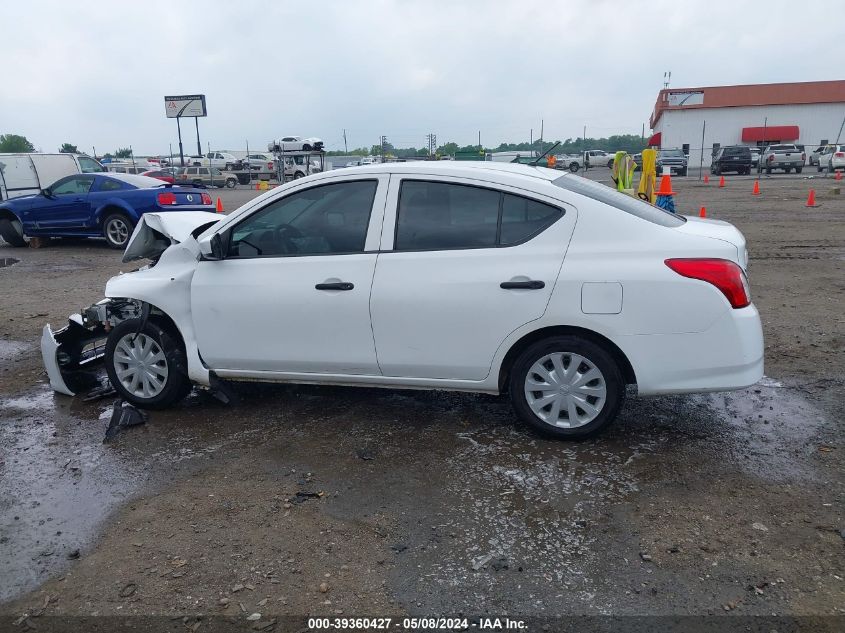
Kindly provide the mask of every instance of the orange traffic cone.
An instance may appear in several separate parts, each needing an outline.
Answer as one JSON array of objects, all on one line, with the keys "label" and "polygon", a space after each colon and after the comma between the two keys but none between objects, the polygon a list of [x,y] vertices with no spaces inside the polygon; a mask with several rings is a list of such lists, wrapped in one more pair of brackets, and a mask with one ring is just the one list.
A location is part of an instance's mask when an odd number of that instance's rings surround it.
[{"label": "orange traffic cone", "polygon": [[224,209],[222,201],[220,197],[217,197],[216,204],[216,212],[219,213],[223,213]]},{"label": "orange traffic cone", "polygon": [[816,204],[815,193],[814,189],[810,189],[808,197],[806,203],[805,207],[815,207],[820,206]]},{"label": "orange traffic cone", "polygon": [[725,186],[725,180],[724,176],[721,176],[720,179],[719,184],[719,188],[724,188]]},{"label": "orange traffic cone", "polygon": [[834,180],[838,180],[836,181],[842,180],[843,177],[842,172],[838,171],[835,171],[835,173]]},{"label": "orange traffic cone", "polygon": [[759,180],[755,180],[754,183],[752,194],[756,196],[761,194],[760,193]]},{"label": "orange traffic cone", "polygon": [[655,195],[660,196],[675,195],[675,192],[672,191],[671,178],[669,174],[665,174],[661,176],[659,189],[655,193]]},{"label": "orange traffic cone", "polygon": [[700,217],[702,218],[706,218],[706,209],[703,205],[700,209]]},{"label": "orange traffic cone", "polygon": [[704,184],[709,184],[709,175],[705,174],[703,180]]}]

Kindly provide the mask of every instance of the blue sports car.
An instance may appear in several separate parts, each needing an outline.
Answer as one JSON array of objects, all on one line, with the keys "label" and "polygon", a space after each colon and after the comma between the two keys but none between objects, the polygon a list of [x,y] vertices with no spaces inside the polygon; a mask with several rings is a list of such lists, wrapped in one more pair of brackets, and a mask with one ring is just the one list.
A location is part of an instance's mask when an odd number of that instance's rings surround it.
[{"label": "blue sports car", "polygon": [[144,176],[112,173],[104,174],[91,173],[68,176],[57,181],[37,195],[24,196],[0,202],[0,237],[13,246],[25,246],[25,237],[104,237],[109,246],[121,249],[125,247],[139,218],[146,212],[179,211],[215,211],[211,196],[202,189],[169,185],[160,180]]}]

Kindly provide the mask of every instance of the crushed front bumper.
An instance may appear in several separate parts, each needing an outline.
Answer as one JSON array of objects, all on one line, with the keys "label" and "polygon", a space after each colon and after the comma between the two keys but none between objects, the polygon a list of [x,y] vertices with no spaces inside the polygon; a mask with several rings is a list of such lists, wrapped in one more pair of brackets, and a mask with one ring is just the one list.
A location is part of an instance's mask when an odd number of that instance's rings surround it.
[{"label": "crushed front bumper", "polygon": [[98,381],[90,371],[102,358],[104,354],[103,342],[108,333],[100,326],[90,329],[85,327],[82,315],[74,314],[69,317],[67,326],[54,332],[48,324],[43,327],[41,342],[42,359],[52,388],[59,393],[74,396],[77,392],[92,388]]}]

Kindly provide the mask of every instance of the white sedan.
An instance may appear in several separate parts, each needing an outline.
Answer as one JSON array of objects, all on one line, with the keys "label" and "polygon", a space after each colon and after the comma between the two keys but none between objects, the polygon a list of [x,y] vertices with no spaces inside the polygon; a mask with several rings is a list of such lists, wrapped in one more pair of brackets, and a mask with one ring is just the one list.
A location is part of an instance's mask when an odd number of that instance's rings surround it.
[{"label": "white sedan", "polygon": [[307,177],[272,190],[225,217],[209,213],[146,214],[132,236],[123,261],[150,257],[150,266],[109,280],[104,298],[56,333],[45,327],[41,346],[51,383],[57,391],[73,394],[68,378],[91,358],[79,351],[106,337],[104,359],[110,380],[121,397],[142,408],[165,408],[185,396],[194,384],[212,386],[224,379],[509,393],[517,415],[537,430],[557,438],[582,438],[601,431],[618,415],[629,384],[642,395],[732,390],[750,386],[763,376],[763,342],[760,319],[748,293],[746,241],[736,227],[721,221],[677,216],[590,180],[544,168],[501,163],[409,162],[350,168]]},{"label": "white sedan", "polygon": [[286,136],[277,142],[272,140],[268,145],[268,151],[275,152],[304,151],[318,151],[322,150],[324,144],[321,139],[314,137],[305,138],[298,136]]}]

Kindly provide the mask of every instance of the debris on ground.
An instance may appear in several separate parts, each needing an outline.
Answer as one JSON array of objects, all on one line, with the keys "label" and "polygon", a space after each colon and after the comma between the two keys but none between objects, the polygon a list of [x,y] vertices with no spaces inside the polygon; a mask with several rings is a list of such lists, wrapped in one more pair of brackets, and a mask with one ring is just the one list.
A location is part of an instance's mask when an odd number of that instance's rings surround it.
[{"label": "debris on ground", "polygon": [[472,565],[473,570],[478,571],[486,565],[492,560],[493,556],[492,554],[488,554],[477,558],[473,560]]},{"label": "debris on ground", "polygon": [[316,498],[320,498],[324,496],[325,492],[315,492],[297,491],[294,496],[288,499],[288,502],[295,504],[299,504],[303,503],[309,499]]},{"label": "debris on ground", "polygon": [[134,583],[128,583],[120,590],[119,595],[120,597],[125,598],[129,597],[133,595],[137,589],[137,585]]},{"label": "debris on ground", "polygon": [[366,461],[375,460],[375,454],[373,450],[369,447],[364,447],[356,451],[357,456],[361,459]]},{"label": "debris on ground", "polygon": [[117,435],[122,429],[143,424],[147,422],[148,418],[148,414],[138,409],[130,404],[119,399],[115,401],[112,416],[104,437],[103,443],[107,443]]},{"label": "debris on ground", "polygon": [[106,379],[105,381],[100,383],[86,394],[82,399],[83,402],[90,402],[114,395],[116,392],[110,382]]}]

